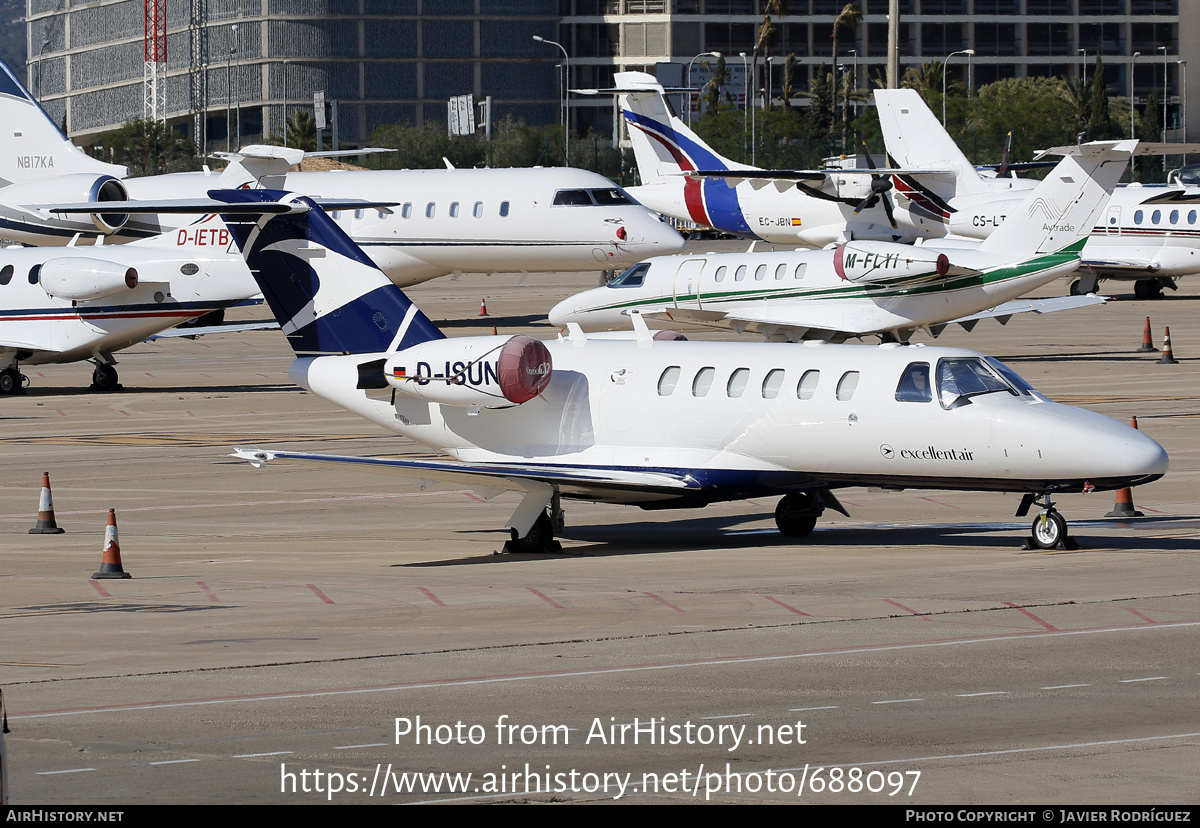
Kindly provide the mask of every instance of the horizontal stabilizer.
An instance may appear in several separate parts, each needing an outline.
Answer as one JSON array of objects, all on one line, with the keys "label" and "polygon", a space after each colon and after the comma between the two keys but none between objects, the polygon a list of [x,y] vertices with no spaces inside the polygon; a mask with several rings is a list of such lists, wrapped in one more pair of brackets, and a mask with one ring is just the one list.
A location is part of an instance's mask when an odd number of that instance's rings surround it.
[{"label": "horizontal stabilizer", "polygon": [[160,338],[195,338],[199,336],[220,333],[234,333],[263,330],[278,330],[280,326],[277,321],[241,322],[224,323],[219,325],[179,327],[168,329],[151,337],[148,341]]},{"label": "horizontal stabilizer", "polygon": [[1057,297],[1041,299],[1018,300],[1002,304],[985,311],[948,321],[944,325],[966,323],[988,318],[1009,317],[1016,314],[1029,312],[1042,314],[1102,304],[1108,301],[1108,297],[1089,293],[1085,295]]},{"label": "horizontal stabilizer", "polygon": [[[1156,156],[1200,153],[1200,144],[1192,143],[1163,143],[1139,142],[1132,152],[1133,156]],[[1089,148],[1102,148],[1109,149],[1117,147],[1125,139],[1121,141],[1096,141],[1083,144],[1056,147],[1036,151],[1034,158],[1040,159],[1048,155],[1064,156],[1069,155],[1089,155]]]}]

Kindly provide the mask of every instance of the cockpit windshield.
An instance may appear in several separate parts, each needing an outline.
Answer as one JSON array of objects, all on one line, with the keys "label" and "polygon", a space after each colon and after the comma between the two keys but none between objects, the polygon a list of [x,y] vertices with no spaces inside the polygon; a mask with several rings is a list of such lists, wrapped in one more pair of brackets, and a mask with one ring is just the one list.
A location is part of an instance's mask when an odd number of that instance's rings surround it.
[{"label": "cockpit windshield", "polygon": [[635,265],[617,276],[606,285],[609,287],[639,287],[643,285],[646,274],[650,267],[650,263],[644,262]]},{"label": "cockpit windshield", "polygon": [[594,189],[565,189],[556,191],[552,203],[556,206],[614,206],[629,205],[637,203],[629,195],[618,187]]},{"label": "cockpit windshield", "polygon": [[[1013,372],[992,359],[963,357],[965,358],[948,358],[939,360],[937,368],[937,383],[940,404],[948,410],[969,403],[971,397],[997,392],[1006,392],[1016,397],[1032,389]],[[1021,390],[1007,379],[1007,374],[1019,381]]]}]

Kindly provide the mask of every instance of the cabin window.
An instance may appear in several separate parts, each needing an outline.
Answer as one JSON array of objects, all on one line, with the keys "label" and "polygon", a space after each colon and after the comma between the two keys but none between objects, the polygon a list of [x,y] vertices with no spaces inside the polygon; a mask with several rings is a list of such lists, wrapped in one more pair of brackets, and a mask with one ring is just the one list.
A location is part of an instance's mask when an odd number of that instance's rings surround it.
[{"label": "cabin window", "polygon": [[715,375],[715,368],[711,367],[704,367],[698,371],[692,384],[692,393],[694,397],[702,397],[706,396],[710,389]]},{"label": "cabin window", "polygon": [[402,218],[407,219],[411,218],[412,212],[412,203],[407,202],[402,205],[401,214]]},{"label": "cabin window", "polygon": [[592,201],[586,190],[580,190],[570,189],[568,190],[560,190],[555,193],[552,203],[556,206],[566,206],[581,205],[592,206]]},{"label": "cabin window", "polygon": [[600,206],[626,205],[635,203],[629,195],[620,189],[609,188],[607,189],[597,189],[589,191],[595,203]]},{"label": "cabin window", "polygon": [[650,267],[650,263],[644,262],[633,266],[609,282],[608,287],[639,287],[643,285],[646,273]]},{"label": "cabin window", "polygon": [[908,365],[901,377],[895,393],[895,400],[903,402],[930,402],[932,398],[930,375],[930,367],[928,363],[921,362]]},{"label": "cabin window", "polygon": [[782,263],[777,266],[775,273],[775,280],[781,280],[785,278],[787,269],[787,265]]},{"label": "cabin window", "polygon": [[727,383],[727,396],[731,398],[737,398],[741,397],[746,387],[749,375],[749,368],[737,368],[731,375]]},{"label": "cabin window", "polygon": [[803,374],[797,386],[797,398],[801,400],[807,400],[812,398],[814,394],[819,380],[820,372],[817,370],[809,370]]},{"label": "cabin window", "polygon": [[459,208],[460,206],[458,202],[452,202],[450,206],[449,213],[451,218],[457,218],[459,214]]},{"label": "cabin window", "polygon": [[1173,225],[1178,223],[1179,215],[1179,210],[1172,210],[1169,215],[1169,222]]},{"label": "cabin window", "polygon": [[427,218],[434,218],[436,210],[436,206],[435,202],[429,202],[426,207],[425,214]]},{"label": "cabin window", "polygon": [[478,219],[478,218],[482,218],[484,211],[484,205],[481,201],[479,202],[475,202],[473,210],[473,216]]},{"label": "cabin window", "polygon": [[658,384],[658,394],[661,396],[669,396],[673,393],[679,378],[681,370],[679,366],[670,366],[664,370],[659,379]]},{"label": "cabin window", "polygon": [[836,389],[836,398],[840,401],[848,401],[852,398],[858,384],[860,373],[856,371],[848,371],[841,376]]},{"label": "cabin window", "polygon": [[773,369],[765,376],[762,386],[761,392],[764,399],[775,399],[778,395],[783,383],[785,375],[784,369]]},{"label": "cabin window", "polygon": [[720,282],[724,280],[727,270],[726,266],[720,266],[715,273],[714,279],[716,282]]},{"label": "cabin window", "polygon": [[735,281],[740,281],[744,280],[747,271],[747,267],[745,265],[741,265],[736,269],[734,277]]},{"label": "cabin window", "polygon": [[361,209],[356,209],[354,213],[354,218],[357,220],[361,220],[365,214],[365,210]]},{"label": "cabin window", "polygon": [[1188,214],[1187,220],[1189,225],[1193,225],[1196,223],[1197,215],[1197,210],[1191,210]]},{"label": "cabin window", "polygon": [[1139,225],[1142,223],[1144,215],[1142,210],[1137,210],[1134,214],[1134,222]]},{"label": "cabin window", "polygon": [[764,264],[757,266],[754,277],[756,281],[762,281],[765,277],[767,270],[767,265]]},{"label": "cabin window", "polygon": [[10,264],[0,269],[0,285],[8,285],[11,281],[14,271],[14,267]]},{"label": "cabin window", "polygon": [[499,214],[502,217],[507,217],[509,214],[509,201],[504,201],[500,203]]},{"label": "cabin window", "polygon": [[804,278],[807,267],[807,263],[802,263],[796,266],[795,273],[795,279],[799,280]]},{"label": "cabin window", "polygon": [[28,278],[29,284],[34,285],[38,284],[40,279],[40,272],[42,265],[38,264],[31,268],[28,274]]},{"label": "cabin window", "polygon": [[937,378],[940,404],[948,410],[970,403],[970,397],[995,392],[1006,391],[1017,397],[1020,393],[1006,382],[999,373],[992,371],[980,358],[957,358],[955,359],[943,359],[938,362]]},{"label": "cabin window", "polygon": [[1152,223],[1156,225],[1160,223],[1161,217],[1161,210],[1154,210],[1151,216]]}]

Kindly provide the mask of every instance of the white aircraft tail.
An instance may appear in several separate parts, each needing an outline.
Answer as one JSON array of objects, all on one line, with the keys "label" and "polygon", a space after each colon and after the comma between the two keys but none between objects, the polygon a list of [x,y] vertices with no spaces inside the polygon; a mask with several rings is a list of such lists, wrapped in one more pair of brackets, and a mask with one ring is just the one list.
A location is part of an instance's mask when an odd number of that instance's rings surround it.
[{"label": "white aircraft tail", "polygon": [[124,178],[128,168],[93,159],[72,143],[20,82],[7,64],[0,62],[0,123],[4,124],[2,150],[0,154],[0,186],[39,180],[75,173],[87,173]]},{"label": "white aircraft tail", "polygon": [[661,184],[673,175],[676,182],[681,172],[692,170],[730,170],[755,168],[724,158],[700,139],[668,106],[663,88],[652,75],[640,72],[622,72],[614,75],[622,112],[626,121],[643,185]]},{"label": "white aircraft tail", "polygon": [[988,186],[943,127],[916,90],[904,88],[891,89],[877,89],[873,92],[890,165],[907,169],[954,170],[952,175],[917,176],[919,183],[933,195],[942,200],[989,190]]},{"label": "white aircraft tail", "polygon": [[1134,152],[1138,142],[1125,140],[1117,142],[1097,142],[1063,149],[1069,153],[1026,198],[1024,202],[1013,208],[1005,220],[980,246],[981,251],[1007,255],[1055,254],[1070,247],[1077,254],[1101,215],[1113,190]]}]

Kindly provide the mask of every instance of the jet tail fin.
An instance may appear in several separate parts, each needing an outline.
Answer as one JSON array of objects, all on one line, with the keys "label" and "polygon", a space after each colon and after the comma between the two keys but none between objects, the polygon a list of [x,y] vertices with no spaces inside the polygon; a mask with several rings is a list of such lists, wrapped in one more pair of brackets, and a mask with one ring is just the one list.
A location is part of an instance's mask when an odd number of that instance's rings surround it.
[{"label": "jet tail fin", "polygon": [[891,89],[875,89],[874,95],[886,149],[892,165],[903,168],[939,170],[952,169],[954,174],[921,176],[919,182],[943,200],[987,190],[987,185],[953,140],[916,90],[904,88]]},{"label": "jet tail fin", "polygon": [[1074,147],[1046,177],[980,246],[981,251],[1023,255],[1057,253],[1070,245],[1082,246],[1102,214],[1112,192],[1135,150],[1138,142],[1127,141],[1101,142]]},{"label": "jet tail fin", "polygon": [[298,357],[337,354],[385,353],[400,350],[422,342],[445,338],[444,334],[399,290],[362,250],[311,199],[277,190],[212,190],[208,196],[226,203],[279,202],[306,207],[303,211],[249,217],[242,213],[222,215],[271,309]]},{"label": "jet tail fin", "polygon": [[25,88],[7,64],[0,62],[0,120],[4,125],[3,147],[0,153],[0,186],[37,180],[75,173],[87,173],[125,178],[127,167],[106,163],[92,158],[77,147],[63,134],[56,123]]}]

